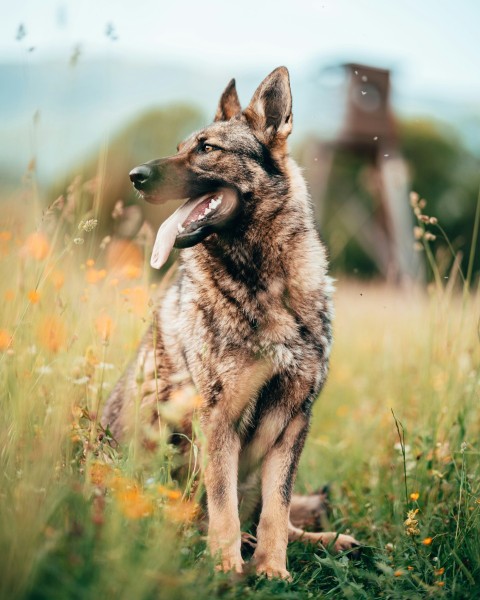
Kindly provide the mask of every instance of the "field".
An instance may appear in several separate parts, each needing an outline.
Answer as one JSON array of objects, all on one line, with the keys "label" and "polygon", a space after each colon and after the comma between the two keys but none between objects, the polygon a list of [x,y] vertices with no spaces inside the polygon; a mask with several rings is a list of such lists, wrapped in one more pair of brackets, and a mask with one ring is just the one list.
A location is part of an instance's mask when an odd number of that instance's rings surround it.
[{"label": "field", "polygon": [[[98,422],[102,403],[130,359],[149,319],[162,282],[148,282],[141,247],[97,236],[95,211],[85,214],[80,203],[75,204],[76,187],[70,188],[70,197],[42,211],[37,201],[33,179],[26,179],[23,190],[5,200],[0,225],[0,395],[0,597],[40,599],[122,598],[127,599],[186,598],[480,598],[480,482],[479,478],[480,388],[480,294],[476,287],[466,294],[454,274],[443,274],[428,290],[394,289],[378,284],[339,280],[337,284],[334,351],[329,382],[316,405],[313,423],[296,484],[299,490],[312,491],[328,482],[331,486],[331,527],[352,533],[365,545],[359,559],[331,555],[327,550],[295,544],[288,548],[293,583],[216,573],[206,552],[204,536],[195,523],[196,505],[169,475],[176,458],[164,428],[159,431],[155,451],[135,441],[118,449]],[[192,441],[192,470],[197,457],[201,436]]]}]

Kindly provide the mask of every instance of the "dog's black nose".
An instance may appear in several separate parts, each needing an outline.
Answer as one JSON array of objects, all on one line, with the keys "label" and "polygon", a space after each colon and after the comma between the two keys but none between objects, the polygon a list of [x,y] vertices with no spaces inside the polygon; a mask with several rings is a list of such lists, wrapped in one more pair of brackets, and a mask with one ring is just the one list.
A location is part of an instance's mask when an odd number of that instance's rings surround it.
[{"label": "dog's black nose", "polygon": [[146,165],[140,165],[131,170],[129,174],[130,179],[133,184],[135,188],[140,190],[144,189],[150,178],[152,174],[151,168]]}]

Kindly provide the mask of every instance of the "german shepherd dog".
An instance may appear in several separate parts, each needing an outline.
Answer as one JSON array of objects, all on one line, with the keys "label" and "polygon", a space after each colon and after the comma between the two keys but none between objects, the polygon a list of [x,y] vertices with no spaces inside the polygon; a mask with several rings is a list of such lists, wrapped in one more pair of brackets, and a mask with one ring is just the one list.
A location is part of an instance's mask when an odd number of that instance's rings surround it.
[{"label": "german shepherd dog", "polygon": [[[290,578],[286,566],[287,542],[296,539],[332,546],[338,552],[358,545],[354,537],[328,532],[306,532],[291,523],[301,523],[297,514],[307,506],[300,496],[292,505],[292,488],[308,429],[313,405],[326,380],[332,339],[332,283],[328,276],[325,250],[316,232],[306,184],[296,163],[288,156],[287,139],[292,129],[292,104],[288,70],[280,66],[259,85],[245,111],[241,108],[233,79],[222,95],[213,123],[179,144],[176,155],[142,164],[129,173],[134,186],[147,202],[158,203],[177,198],[188,198],[183,205],[160,226],[150,262],[155,269],[163,266],[174,246],[182,249],[178,279],[167,291],[135,359],[115,387],[105,407],[103,421],[118,438],[131,429],[137,402],[146,422],[157,423],[159,403],[174,402],[183,386],[194,385],[201,398],[200,421],[206,440],[205,483],[208,511],[208,548],[222,570],[243,572],[239,503],[246,492],[254,492],[261,506],[253,562],[258,573],[273,577]],[[188,420],[180,430],[188,432]]]}]

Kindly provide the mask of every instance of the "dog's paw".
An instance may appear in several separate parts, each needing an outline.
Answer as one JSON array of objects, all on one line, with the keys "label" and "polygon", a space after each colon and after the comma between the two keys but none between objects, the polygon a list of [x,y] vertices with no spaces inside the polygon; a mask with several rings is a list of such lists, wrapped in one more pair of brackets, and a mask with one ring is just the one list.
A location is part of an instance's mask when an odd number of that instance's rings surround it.
[{"label": "dog's paw", "polygon": [[279,565],[275,565],[274,563],[263,562],[256,564],[256,572],[258,576],[265,575],[269,579],[278,578],[289,581],[292,581],[292,578],[289,572],[283,567]]},{"label": "dog's paw", "polygon": [[229,557],[223,557],[219,564],[215,567],[217,571],[226,572],[233,572],[239,574],[243,574],[243,566],[244,562],[242,558],[238,556],[231,556]]},{"label": "dog's paw", "polygon": [[328,546],[333,543],[332,550],[336,553],[338,553],[350,550],[355,550],[355,553],[358,553],[358,549],[360,548],[361,544],[352,536],[344,534],[338,534],[335,532],[330,532],[326,533],[322,533],[321,543],[325,546]]}]

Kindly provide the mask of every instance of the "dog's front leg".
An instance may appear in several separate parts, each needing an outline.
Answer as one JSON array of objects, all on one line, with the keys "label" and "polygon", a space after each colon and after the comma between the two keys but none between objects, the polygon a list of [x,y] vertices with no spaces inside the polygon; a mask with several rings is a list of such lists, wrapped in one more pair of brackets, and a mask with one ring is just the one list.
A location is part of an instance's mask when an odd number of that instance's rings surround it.
[{"label": "dog's front leg", "polygon": [[254,556],[257,573],[265,574],[269,577],[278,577],[289,579],[290,575],[286,568],[286,554],[288,541],[289,513],[292,489],[301,452],[303,448],[308,427],[308,418],[302,414],[298,414],[288,425],[279,439],[267,454],[264,460],[262,468],[262,509],[257,530],[257,546]]},{"label": "dog's front leg", "polygon": [[241,574],[243,562],[241,555],[241,534],[238,507],[238,493],[237,488],[240,441],[238,435],[233,428],[218,412],[212,415],[207,426],[207,462],[205,474],[205,483],[207,495],[209,524],[208,535],[210,553],[219,561],[219,568],[224,571],[233,570]]}]

